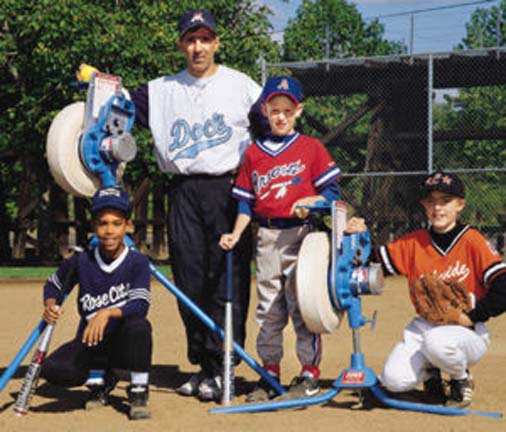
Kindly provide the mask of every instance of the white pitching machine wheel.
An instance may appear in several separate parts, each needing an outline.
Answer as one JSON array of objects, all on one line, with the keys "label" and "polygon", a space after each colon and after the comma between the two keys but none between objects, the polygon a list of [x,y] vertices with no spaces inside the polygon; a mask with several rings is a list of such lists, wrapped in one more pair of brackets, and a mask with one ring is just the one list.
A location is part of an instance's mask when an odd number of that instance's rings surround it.
[{"label": "white pitching machine wheel", "polygon": [[328,278],[330,255],[330,241],[327,234],[323,232],[315,232],[307,235],[303,241],[298,256],[296,274],[296,286],[298,303],[302,316],[307,327],[311,331],[317,333],[331,333],[336,332],[340,324],[343,312],[335,310],[331,303],[328,285]]},{"label": "white pitching machine wheel", "polygon": [[79,138],[83,129],[83,123],[85,111],[85,106],[84,102],[77,102],[67,106],[57,114],[51,124],[47,137],[46,148],[48,164],[52,175],[58,185],[70,194],[81,197],[91,197],[100,187],[100,180],[89,172],[83,165],[79,156]]}]

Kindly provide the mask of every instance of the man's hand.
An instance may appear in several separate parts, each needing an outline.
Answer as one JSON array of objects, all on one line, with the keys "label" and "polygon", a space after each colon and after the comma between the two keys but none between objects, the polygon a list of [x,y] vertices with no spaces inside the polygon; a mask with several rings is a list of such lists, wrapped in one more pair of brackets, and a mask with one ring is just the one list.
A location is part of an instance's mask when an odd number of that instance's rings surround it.
[{"label": "man's hand", "polygon": [[103,340],[104,332],[112,312],[108,309],[100,309],[95,315],[88,323],[84,331],[82,338],[82,342],[90,347],[95,346]]}]

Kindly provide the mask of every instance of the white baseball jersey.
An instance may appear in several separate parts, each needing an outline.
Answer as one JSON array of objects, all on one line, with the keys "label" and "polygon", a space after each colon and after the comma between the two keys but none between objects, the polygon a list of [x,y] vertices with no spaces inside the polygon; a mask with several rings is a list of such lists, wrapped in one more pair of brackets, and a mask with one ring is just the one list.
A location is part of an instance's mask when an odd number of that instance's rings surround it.
[{"label": "white baseball jersey", "polygon": [[248,116],[249,111],[260,95],[261,89],[250,77],[236,70],[220,65],[213,76],[202,78],[195,78],[185,70],[173,76],[164,76],[149,82],[149,124],[155,143],[155,152],[159,167],[163,172],[181,174],[204,174],[219,175],[238,167],[244,152],[251,141],[248,130],[249,123]]}]

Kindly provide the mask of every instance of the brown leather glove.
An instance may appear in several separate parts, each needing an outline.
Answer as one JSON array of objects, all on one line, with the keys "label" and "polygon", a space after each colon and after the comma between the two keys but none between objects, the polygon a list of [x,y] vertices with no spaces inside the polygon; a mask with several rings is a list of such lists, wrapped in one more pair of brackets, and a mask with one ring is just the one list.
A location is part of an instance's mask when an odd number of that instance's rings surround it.
[{"label": "brown leather glove", "polygon": [[457,324],[460,313],[471,311],[471,302],[466,288],[462,283],[455,281],[451,281],[447,282],[432,274],[426,274],[414,281],[412,288],[412,296],[416,312],[423,318],[435,324],[441,325],[448,324]]}]

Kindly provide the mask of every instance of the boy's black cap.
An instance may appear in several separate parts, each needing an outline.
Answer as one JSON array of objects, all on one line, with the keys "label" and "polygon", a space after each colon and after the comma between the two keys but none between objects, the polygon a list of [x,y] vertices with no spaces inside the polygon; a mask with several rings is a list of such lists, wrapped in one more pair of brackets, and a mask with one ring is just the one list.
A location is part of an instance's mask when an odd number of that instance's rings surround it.
[{"label": "boy's black cap", "polygon": [[121,211],[129,218],[132,208],[126,191],[120,188],[111,187],[101,189],[96,192],[92,199],[92,204],[90,210],[93,216],[96,216],[99,211],[106,209],[113,209]]},{"label": "boy's black cap", "polygon": [[196,9],[194,10],[190,10],[186,12],[180,17],[178,25],[179,36],[180,40],[186,32],[192,29],[195,29],[199,27],[206,27],[216,35],[216,22],[214,17],[209,11],[205,10]]},{"label": "boy's black cap", "polygon": [[456,174],[441,172],[443,171],[438,171],[425,178],[423,185],[423,197],[427,196],[431,191],[438,191],[450,194],[461,198],[465,198],[465,189],[464,185],[460,179]]}]

